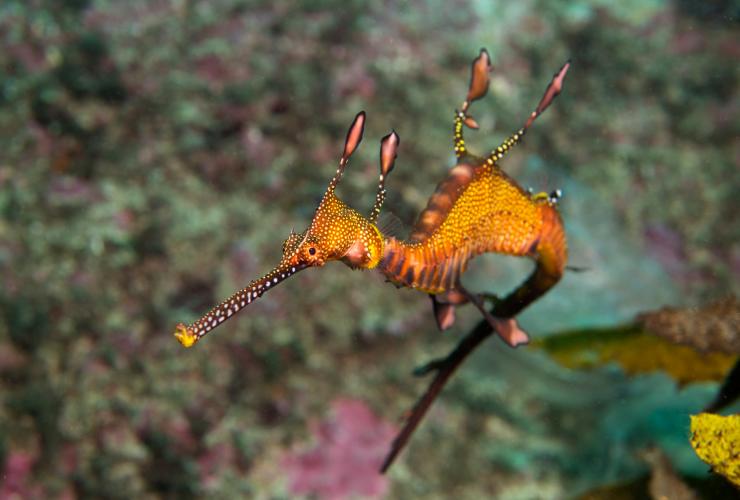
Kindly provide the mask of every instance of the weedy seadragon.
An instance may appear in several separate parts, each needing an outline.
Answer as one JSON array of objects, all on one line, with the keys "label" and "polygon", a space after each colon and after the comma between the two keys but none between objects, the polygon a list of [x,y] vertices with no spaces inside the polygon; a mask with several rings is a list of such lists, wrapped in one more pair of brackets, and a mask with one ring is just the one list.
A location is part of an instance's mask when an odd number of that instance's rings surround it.
[{"label": "weedy seadragon", "polygon": [[[366,116],[364,112],[358,113],[349,129],[336,173],[331,180],[308,228],[300,233],[292,232],[284,242],[282,260],[273,270],[232,295],[189,326],[178,324],[174,335],[184,347],[189,347],[271,289],[298,272],[339,260],[354,269],[377,269],[397,286],[416,289],[430,295],[436,321],[441,330],[454,324],[456,307],[470,302],[479,309],[485,319],[447,357],[432,362],[416,371],[421,374],[437,371],[437,375],[424,396],[414,408],[383,466],[385,471],[403,446],[446,381],[459,364],[484,339],[494,331],[511,347],[529,342],[528,335],[518,326],[515,316],[556,284],[563,276],[567,260],[566,234],[557,208],[561,192],[535,193],[523,189],[499,167],[499,162],[523,137],[532,124],[560,92],[570,63],[566,63],[553,77],[538,105],[521,128],[484,157],[475,155],[467,148],[463,135],[464,128],[478,129],[478,125],[469,113],[470,105],[488,93],[491,58],[484,48],[473,62],[467,97],[454,117],[453,140],[456,164],[435,190],[406,240],[384,233],[377,222],[385,196],[385,183],[394,166],[400,141],[394,130],[383,138],[380,145],[380,176],[374,205],[366,217],[340,200],[335,192],[350,158],[362,140]],[[488,252],[527,257],[534,260],[535,268],[529,277],[507,297],[497,298],[468,292],[460,280],[472,258]],[[485,300],[493,299],[493,309],[486,309]]]}]

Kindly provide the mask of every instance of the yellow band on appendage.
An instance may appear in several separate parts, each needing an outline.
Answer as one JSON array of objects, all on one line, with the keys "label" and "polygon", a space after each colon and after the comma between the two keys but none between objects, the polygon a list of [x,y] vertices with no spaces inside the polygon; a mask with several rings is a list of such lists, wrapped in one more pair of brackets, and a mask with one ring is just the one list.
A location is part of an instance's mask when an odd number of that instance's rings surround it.
[{"label": "yellow band on appendage", "polygon": [[176,326],[176,330],[174,334],[175,338],[180,342],[183,347],[188,348],[192,347],[196,342],[197,338],[190,329],[189,329],[183,324],[181,323]]}]

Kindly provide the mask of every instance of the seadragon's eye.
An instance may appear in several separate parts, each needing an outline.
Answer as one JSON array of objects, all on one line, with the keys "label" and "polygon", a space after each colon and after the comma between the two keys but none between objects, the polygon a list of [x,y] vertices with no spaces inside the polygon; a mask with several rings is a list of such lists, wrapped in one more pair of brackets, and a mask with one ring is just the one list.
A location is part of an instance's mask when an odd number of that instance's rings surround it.
[{"label": "seadragon's eye", "polygon": [[315,265],[323,262],[323,253],[321,247],[316,244],[312,242],[302,248],[302,255],[305,260],[311,265]]}]

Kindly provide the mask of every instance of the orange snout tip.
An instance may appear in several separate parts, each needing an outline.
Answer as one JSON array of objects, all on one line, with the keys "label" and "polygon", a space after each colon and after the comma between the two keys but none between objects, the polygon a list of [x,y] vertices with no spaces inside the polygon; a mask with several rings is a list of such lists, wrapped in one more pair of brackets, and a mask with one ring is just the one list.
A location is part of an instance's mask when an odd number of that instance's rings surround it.
[{"label": "orange snout tip", "polygon": [[192,330],[186,327],[183,323],[179,323],[176,327],[174,335],[183,347],[188,348],[192,347],[196,343],[197,339]]}]

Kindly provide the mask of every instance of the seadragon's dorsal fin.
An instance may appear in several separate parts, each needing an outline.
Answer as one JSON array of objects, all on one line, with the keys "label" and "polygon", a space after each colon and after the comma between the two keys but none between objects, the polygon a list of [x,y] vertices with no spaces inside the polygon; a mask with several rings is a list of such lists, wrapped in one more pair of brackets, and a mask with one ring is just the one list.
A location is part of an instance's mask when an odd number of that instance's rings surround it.
[{"label": "seadragon's dorsal fin", "polygon": [[476,174],[476,167],[467,163],[460,163],[449,171],[447,178],[440,182],[434,192],[429,199],[426,207],[420,214],[414,226],[409,238],[411,242],[422,242],[431,236],[443,223],[466,189],[474,179]]}]

